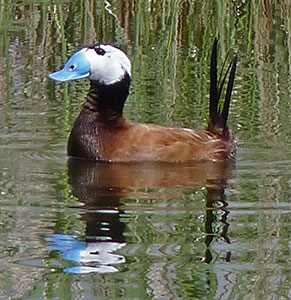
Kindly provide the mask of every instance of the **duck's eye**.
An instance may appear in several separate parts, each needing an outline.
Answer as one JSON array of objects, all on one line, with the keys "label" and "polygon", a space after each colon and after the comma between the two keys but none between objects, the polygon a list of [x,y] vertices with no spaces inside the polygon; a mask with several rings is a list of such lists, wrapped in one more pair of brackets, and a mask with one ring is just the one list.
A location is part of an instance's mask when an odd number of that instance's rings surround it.
[{"label": "duck's eye", "polygon": [[96,47],[95,50],[95,51],[97,54],[102,56],[106,53],[105,50],[100,47]]},{"label": "duck's eye", "polygon": [[75,65],[71,65],[69,68],[70,71],[72,71],[77,67]]}]

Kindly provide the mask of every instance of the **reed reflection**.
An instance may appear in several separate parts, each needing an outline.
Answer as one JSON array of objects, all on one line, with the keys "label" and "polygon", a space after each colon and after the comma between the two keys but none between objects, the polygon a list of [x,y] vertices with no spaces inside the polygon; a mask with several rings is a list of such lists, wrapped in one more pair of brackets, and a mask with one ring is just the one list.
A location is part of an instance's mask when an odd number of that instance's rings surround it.
[{"label": "reed reflection", "polygon": [[[87,273],[92,272],[105,273],[118,271],[116,264],[125,263],[125,258],[115,252],[126,245],[126,239],[124,235],[126,227],[120,217],[125,214],[125,210],[143,209],[126,205],[126,198],[135,196],[137,188],[192,188],[196,189],[206,187],[207,191],[206,198],[206,213],[205,230],[206,234],[205,243],[207,247],[205,254],[205,262],[211,263],[212,257],[209,247],[217,234],[213,229],[219,220],[223,225],[221,236],[229,243],[227,235],[228,228],[227,219],[228,211],[226,210],[227,204],[224,197],[224,189],[226,185],[226,181],[231,175],[233,167],[229,164],[224,163],[167,164],[163,163],[113,163],[95,162],[72,159],[68,160],[68,174],[73,196],[79,199],[82,204],[80,211],[80,219],[85,225],[84,237],[73,236],[62,234],[54,234],[46,238],[50,245],[50,250],[56,250],[60,251],[63,259],[72,261],[77,265],[65,269],[64,272],[77,273]],[[223,210],[223,216],[217,219],[216,215],[217,203],[220,211]],[[152,210],[162,209],[153,205]]]}]

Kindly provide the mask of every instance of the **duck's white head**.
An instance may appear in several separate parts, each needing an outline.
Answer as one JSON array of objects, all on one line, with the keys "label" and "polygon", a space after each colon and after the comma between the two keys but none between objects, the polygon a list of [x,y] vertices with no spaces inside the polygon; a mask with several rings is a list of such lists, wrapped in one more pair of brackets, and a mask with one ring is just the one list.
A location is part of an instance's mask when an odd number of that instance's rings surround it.
[{"label": "duck's white head", "polygon": [[114,84],[122,79],[127,73],[131,77],[131,64],[126,54],[119,49],[110,45],[105,45],[100,44],[84,48],[73,55],[68,61],[62,70],[56,72],[49,75],[50,78],[57,81],[63,82],[86,78],[90,80],[97,81],[106,85]]}]

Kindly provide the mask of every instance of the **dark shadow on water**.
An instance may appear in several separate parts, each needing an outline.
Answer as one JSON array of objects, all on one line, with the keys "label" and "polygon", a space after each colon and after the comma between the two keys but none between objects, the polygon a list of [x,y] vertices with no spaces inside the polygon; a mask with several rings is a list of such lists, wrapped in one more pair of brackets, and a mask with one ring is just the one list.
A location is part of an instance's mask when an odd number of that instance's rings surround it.
[{"label": "dark shadow on water", "polygon": [[[230,212],[226,209],[228,205],[225,199],[224,187],[226,182],[223,179],[221,183],[224,186],[219,186],[219,181],[212,187],[207,187],[206,208],[206,215],[205,228],[206,234],[205,243],[207,247],[205,254],[205,262],[210,263],[213,259],[210,248],[212,241],[216,237],[218,233],[214,231],[213,225],[217,223],[217,218],[215,214],[216,210],[217,204],[220,204],[220,209],[223,213],[219,221],[223,224],[220,236],[221,236],[226,243],[230,243],[230,240],[228,236],[229,223],[227,223],[227,217]],[[230,253],[227,253],[226,261],[230,261]]]},{"label": "dark shadow on water", "polygon": [[[147,188],[189,188],[198,189],[206,186],[206,211],[205,228],[206,236],[205,241],[206,249],[204,261],[209,264],[212,260],[210,248],[212,241],[219,233],[215,232],[215,223],[219,221],[223,225],[220,235],[226,243],[230,243],[227,233],[229,225],[227,221],[228,212],[224,192],[228,178],[232,177],[234,167],[232,163],[211,163],[211,162],[187,164],[145,163],[133,163],[132,164],[95,162],[72,159],[68,161],[68,176],[73,196],[77,198],[83,205],[75,209],[80,209],[80,220],[85,224],[85,231],[82,237],[57,233],[46,237],[50,250],[56,250],[60,252],[63,259],[73,262],[75,266],[64,268],[65,272],[81,274],[95,272],[99,273],[118,272],[117,264],[125,263],[125,257],[115,252],[126,245],[126,239],[124,235],[126,226],[121,220],[121,216],[125,214],[125,206],[122,202],[127,197],[132,196],[133,190]],[[218,220],[216,214],[217,210],[223,211]]]}]

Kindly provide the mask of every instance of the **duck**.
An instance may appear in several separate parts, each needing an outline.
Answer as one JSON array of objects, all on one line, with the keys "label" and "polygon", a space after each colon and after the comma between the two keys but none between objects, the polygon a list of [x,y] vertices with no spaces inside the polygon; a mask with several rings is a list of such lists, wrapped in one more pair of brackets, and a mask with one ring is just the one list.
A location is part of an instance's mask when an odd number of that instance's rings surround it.
[{"label": "duck", "polygon": [[[131,75],[131,63],[128,57],[121,49],[109,44],[97,44],[82,48],[71,57],[62,69],[49,75],[50,79],[59,82],[66,82],[83,79],[88,79],[90,83],[89,91],[85,102],[80,113],[75,121],[68,140],[67,153],[69,157],[81,159],[111,162],[167,162],[171,163],[201,161],[224,161],[235,158],[237,140],[228,127],[227,122],[237,63],[237,54],[232,60],[223,75],[222,70],[218,79],[217,67],[218,39],[215,38],[212,49],[210,65],[209,123],[206,129],[179,128],[147,123],[134,123],[123,116],[123,109],[130,91]],[[223,106],[219,103],[227,78],[228,79]]]}]

